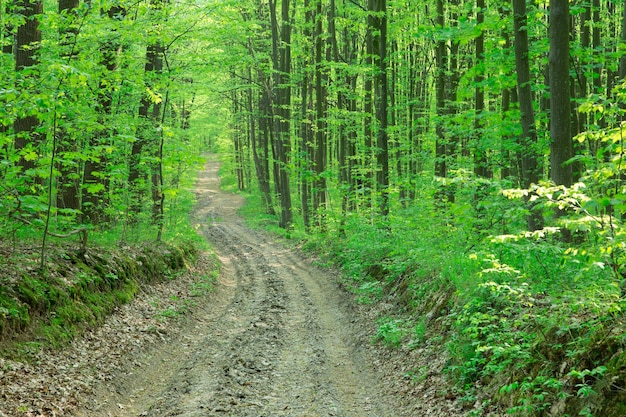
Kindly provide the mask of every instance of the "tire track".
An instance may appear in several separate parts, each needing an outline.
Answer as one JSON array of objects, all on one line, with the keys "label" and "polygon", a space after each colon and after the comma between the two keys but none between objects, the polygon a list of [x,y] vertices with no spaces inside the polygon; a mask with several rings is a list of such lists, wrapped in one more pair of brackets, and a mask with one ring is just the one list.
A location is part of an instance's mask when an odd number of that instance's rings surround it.
[{"label": "tire track", "polygon": [[[133,410],[118,410],[108,415],[162,417],[178,416],[297,417],[391,417],[399,414],[390,405],[377,373],[368,365],[370,361],[362,350],[354,328],[355,320],[336,283],[327,273],[313,266],[296,253],[272,241],[265,235],[246,228],[235,212],[244,202],[241,197],[219,191],[218,162],[210,161],[198,181],[197,206],[193,218],[201,233],[213,246],[223,264],[220,288],[215,295],[214,308],[207,311],[208,316],[200,319],[204,327],[196,327],[198,334],[190,335],[185,347],[185,354],[164,356],[156,355],[148,375],[138,378],[139,392],[149,392]],[[150,387],[150,381],[158,378],[159,382]]]}]

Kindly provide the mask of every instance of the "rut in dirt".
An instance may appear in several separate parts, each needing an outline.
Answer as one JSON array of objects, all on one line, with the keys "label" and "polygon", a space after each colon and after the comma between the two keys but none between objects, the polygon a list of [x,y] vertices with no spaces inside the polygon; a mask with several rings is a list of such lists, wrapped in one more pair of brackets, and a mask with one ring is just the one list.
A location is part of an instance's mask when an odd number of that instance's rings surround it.
[{"label": "rut in dirt", "polygon": [[360,341],[352,339],[350,311],[330,277],[281,245],[273,243],[263,235],[246,228],[234,212],[242,202],[240,198],[220,191],[216,162],[210,160],[199,181],[198,197],[200,209],[196,215],[203,234],[213,245],[224,265],[224,274],[229,275],[234,289],[212,332],[204,339],[194,354],[171,380],[167,389],[145,415],[152,416],[186,416],[207,415],[252,416],[384,416],[393,415],[383,403],[374,373],[359,352]]},{"label": "rut in dirt", "polygon": [[138,415],[155,417],[174,416],[398,416],[378,378],[377,372],[370,367],[364,345],[370,342],[355,336],[355,320],[351,314],[350,303],[333,278],[293,251],[246,227],[235,212],[242,203],[241,197],[219,191],[218,163],[211,159],[198,182],[198,208],[194,218],[201,232],[213,246],[223,264],[221,300],[215,300],[220,310],[214,312],[202,329],[203,336],[195,341],[190,354],[180,355],[181,363],[166,365],[175,368],[169,373],[161,391]]}]

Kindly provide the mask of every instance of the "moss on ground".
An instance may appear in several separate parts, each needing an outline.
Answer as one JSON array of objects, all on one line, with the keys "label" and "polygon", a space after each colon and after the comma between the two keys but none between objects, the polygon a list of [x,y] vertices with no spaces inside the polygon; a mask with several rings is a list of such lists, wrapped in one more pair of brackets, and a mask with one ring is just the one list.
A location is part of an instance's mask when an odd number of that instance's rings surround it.
[{"label": "moss on ground", "polygon": [[136,247],[124,247],[114,250],[98,248],[89,249],[86,253],[80,254],[70,249],[59,247],[53,250],[44,270],[37,268],[37,252],[24,249],[2,267],[7,268],[5,278],[0,278],[0,353],[6,357],[23,357],[43,344],[61,346],[71,340],[88,327],[98,325],[118,306],[131,301],[143,286],[169,279],[183,271],[188,263],[193,261],[198,253],[192,243],[183,243],[176,246],[164,243],[151,243]]}]

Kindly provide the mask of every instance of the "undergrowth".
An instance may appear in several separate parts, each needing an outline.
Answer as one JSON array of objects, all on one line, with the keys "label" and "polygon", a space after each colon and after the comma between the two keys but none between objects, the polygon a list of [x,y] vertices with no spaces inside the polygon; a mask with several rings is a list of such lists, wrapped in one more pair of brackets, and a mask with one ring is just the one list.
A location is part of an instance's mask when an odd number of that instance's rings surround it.
[{"label": "undergrowth", "polygon": [[[545,184],[534,189],[535,207],[546,220],[545,228],[527,233],[525,217],[528,213],[521,190],[510,190],[506,181],[479,181],[466,176],[459,179],[455,202],[435,207],[430,199],[416,200],[410,208],[394,207],[382,228],[378,218],[366,209],[353,213],[328,212],[326,228],[305,232],[298,223],[290,233],[304,249],[316,252],[323,263],[341,267],[346,285],[361,303],[390,302],[397,307],[379,318],[375,339],[391,347],[415,347],[427,342],[441,345],[449,358],[446,371],[456,388],[459,400],[475,417],[493,411],[515,416],[540,416],[544,415],[614,417],[626,415],[626,325],[624,317],[624,277],[626,273],[626,237],[616,216],[607,216],[604,208],[612,203],[587,197],[583,186],[566,189]],[[275,218],[263,214],[260,198],[253,193],[242,212],[253,225],[276,231]],[[553,213],[556,207],[568,211],[568,216],[556,217]],[[485,197],[477,203],[474,194],[479,187]],[[567,230],[571,240],[564,239],[563,230]]]},{"label": "undergrowth", "polygon": [[3,269],[19,273],[5,275],[0,286],[0,349],[4,357],[18,357],[33,351],[35,347],[45,346],[59,347],[64,345],[86,328],[100,324],[114,308],[133,299],[143,286],[172,278],[196,257],[197,250],[190,242],[177,245],[149,243],[135,248],[127,247],[115,250],[89,250],[84,254],[78,254],[69,247],[56,247],[44,271],[38,268],[37,254],[24,250],[19,253],[20,269],[14,264],[15,260],[4,261]]},{"label": "undergrowth", "polygon": [[[149,218],[138,218],[131,225],[126,221],[123,212],[115,213],[108,223],[88,228],[89,240],[85,251],[72,240],[52,238],[48,246],[43,269],[40,263],[39,237],[35,231],[23,229],[9,237],[0,233],[0,268],[5,272],[0,278],[0,352],[2,356],[26,360],[43,346],[62,347],[87,328],[99,325],[118,306],[132,300],[146,285],[174,278],[195,260],[198,250],[207,249],[207,243],[196,231],[189,220],[195,199],[191,190],[195,177],[189,174],[179,176],[180,187],[170,191],[166,203],[162,241],[156,242],[156,230]],[[191,290],[194,296],[203,296],[210,292],[216,277],[212,275],[198,278]],[[163,311],[163,318],[172,312]]]}]

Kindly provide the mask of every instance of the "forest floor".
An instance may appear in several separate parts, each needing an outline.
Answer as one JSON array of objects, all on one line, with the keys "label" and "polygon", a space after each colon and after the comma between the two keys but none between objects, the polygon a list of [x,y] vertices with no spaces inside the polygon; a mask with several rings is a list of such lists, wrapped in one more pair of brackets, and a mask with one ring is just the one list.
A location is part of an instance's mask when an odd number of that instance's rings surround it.
[{"label": "forest floor", "polygon": [[150,300],[185,300],[194,276],[208,274],[213,266],[206,256],[183,277],[159,285],[113,314],[103,326],[84,335],[63,351],[43,352],[37,364],[0,363],[0,379],[6,385],[0,398],[0,415],[61,415],[85,417],[110,416],[356,416],[360,417],[457,416],[463,415],[449,384],[441,373],[447,357],[441,348],[393,349],[372,342],[376,319],[385,305],[370,306],[356,305],[353,295],[342,289],[339,274],[316,267],[312,260],[263,233],[247,228],[236,212],[243,203],[243,197],[220,191],[217,160],[210,158],[197,183],[197,207],[192,218],[202,235],[212,244],[222,265],[221,273],[212,292],[191,304],[183,317],[163,318]]}]

